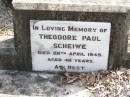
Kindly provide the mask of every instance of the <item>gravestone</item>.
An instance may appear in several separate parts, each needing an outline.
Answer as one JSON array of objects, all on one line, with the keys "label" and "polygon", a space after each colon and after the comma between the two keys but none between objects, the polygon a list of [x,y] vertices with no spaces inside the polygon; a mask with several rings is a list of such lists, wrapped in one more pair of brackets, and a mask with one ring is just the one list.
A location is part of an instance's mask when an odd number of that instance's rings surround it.
[{"label": "gravestone", "polygon": [[62,1],[54,0],[13,0],[14,12],[14,18],[15,40],[15,44],[17,55],[16,59],[18,63],[14,66],[20,70],[48,71],[66,71],[77,72],[96,71],[101,70],[112,69],[117,68],[125,64],[127,56],[127,42],[128,22],[129,14],[130,5],[129,7],[130,2],[121,0],[107,0],[103,1],[99,0],[94,1],[90,0],[75,0],[77,1],[69,0],[60,0]]}]

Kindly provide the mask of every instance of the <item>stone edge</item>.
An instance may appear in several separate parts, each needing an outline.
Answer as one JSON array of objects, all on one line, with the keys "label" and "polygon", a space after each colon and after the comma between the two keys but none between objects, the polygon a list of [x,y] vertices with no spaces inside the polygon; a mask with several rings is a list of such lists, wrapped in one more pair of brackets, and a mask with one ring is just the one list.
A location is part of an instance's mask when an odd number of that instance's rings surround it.
[{"label": "stone edge", "polygon": [[14,9],[19,10],[43,10],[58,11],[71,11],[80,12],[78,11],[87,12],[111,12],[122,13],[126,13],[130,10],[130,6],[126,5],[122,6],[124,5],[117,5],[119,6],[115,5],[106,5],[102,4],[104,5],[88,4],[60,4],[56,3],[52,4],[53,3],[26,3],[12,2]]}]

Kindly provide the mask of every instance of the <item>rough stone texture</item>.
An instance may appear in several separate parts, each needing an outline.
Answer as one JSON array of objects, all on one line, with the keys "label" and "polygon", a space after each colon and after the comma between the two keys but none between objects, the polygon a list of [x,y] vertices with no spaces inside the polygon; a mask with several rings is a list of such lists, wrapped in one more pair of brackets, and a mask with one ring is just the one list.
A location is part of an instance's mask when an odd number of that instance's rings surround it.
[{"label": "rough stone texture", "polygon": [[[0,94],[0,97],[33,97],[35,96],[31,96],[19,95],[14,95],[4,94]],[[37,97],[36,95],[35,97]]]},{"label": "rough stone texture", "polygon": [[75,21],[87,21],[104,22],[111,22],[112,26],[111,33],[110,50],[109,57],[109,69],[116,68],[120,67],[121,66],[126,63],[125,62],[127,45],[127,14],[125,13],[99,13],[81,12],[73,12],[63,11],[65,12],[57,11],[38,11],[32,10],[34,11],[22,10],[15,10],[14,13],[14,17],[15,35],[15,40],[16,48],[17,56],[18,54],[17,60],[19,60],[18,69],[23,70],[31,70],[32,64],[31,56],[30,39],[30,29],[29,20],[63,20],[70,21],[68,20]]},{"label": "rough stone texture", "polygon": [[10,11],[8,11],[8,8],[6,8],[3,2],[1,1],[3,0],[0,0],[0,28],[4,27],[10,24],[11,22],[12,24],[12,20]]},{"label": "rough stone texture", "polygon": [[104,71],[88,73],[55,73],[35,72],[28,72],[10,71],[6,71],[0,70],[0,97],[129,97],[130,95],[130,70],[127,70],[122,68],[122,69],[115,71]]},{"label": "rough stone texture", "polygon": [[14,44],[14,40],[13,35],[14,37],[13,30],[12,15],[11,11],[12,12],[10,7],[7,7],[5,4],[6,1],[4,0],[0,0],[0,69],[16,69],[14,64],[16,64],[15,55],[16,54],[15,51]]},{"label": "rough stone texture", "polygon": [[[5,95],[8,94],[8,95],[4,97],[93,97],[95,96],[88,90],[83,87],[77,85],[73,85],[61,84],[61,83],[58,79],[58,74],[46,73],[41,73],[27,72],[9,71],[0,71],[0,92]],[[1,96],[1,94],[0,95],[0,97],[3,97],[5,96]],[[28,95],[26,96],[21,96],[23,95]],[[9,95],[11,96],[8,96]]]},{"label": "rough stone texture", "polygon": [[2,0],[6,6],[6,7],[11,8],[12,8],[12,0]]},{"label": "rough stone texture", "polygon": [[[50,2],[48,6],[46,6],[46,10],[51,10],[51,8],[54,10],[56,8],[50,7],[49,6],[53,3],[50,3],[54,1],[42,0],[14,0],[13,4],[15,8],[17,8],[15,5],[23,4],[21,10],[20,11],[20,6],[19,8],[14,10],[14,16],[15,36],[15,42],[16,54],[14,50],[14,49],[10,51],[10,47],[3,51],[8,53],[7,54],[3,56],[3,55],[4,54],[0,55],[0,68],[3,69],[9,69],[28,70],[32,70],[31,47],[30,49],[30,31],[29,20],[65,20],[70,21],[68,20],[75,21],[85,21],[104,22],[111,22],[112,24],[111,38],[110,45],[109,65],[109,69],[113,68],[117,68],[125,64],[125,61],[127,56],[126,52],[127,46],[127,37],[128,23],[127,19],[130,14],[126,13],[129,3],[129,1],[119,0],[111,0],[113,1],[107,0],[108,1],[100,0],[95,0],[97,1],[89,0],[77,0],[77,2],[72,0],[69,0],[64,3],[63,0],[55,2],[56,4],[52,4],[55,6],[59,2],[60,7],[66,8],[66,6],[70,6],[73,8],[70,8],[76,10],[72,11],[65,9],[67,11],[51,11],[39,10],[40,7],[37,6],[37,10],[32,9],[26,10],[28,9],[24,10],[22,8],[24,8],[24,3],[29,9],[29,2],[34,2],[30,4],[37,4],[37,2]],[[75,8],[78,3],[78,6],[82,6],[89,5],[94,7],[88,7],[88,9],[84,8],[83,13],[81,8],[79,12],[76,12],[79,10],[75,9]],[[115,14],[115,10],[113,10],[111,6],[116,6],[116,12]],[[96,4],[97,6],[102,5],[97,9],[95,8]],[[106,9],[105,10],[105,5],[110,7]],[[121,11],[123,7],[123,10],[125,7],[125,11]],[[75,6],[71,6],[72,3]],[[100,12],[95,12],[96,10]],[[8,44],[8,41],[4,41],[7,42]],[[120,10],[118,8],[119,6]],[[85,2],[84,4],[82,3]],[[40,3],[43,4],[45,3]],[[92,11],[94,12],[89,12]],[[9,60],[4,60],[7,59]]]},{"label": "rough stone texture", "polygon": [[87,12],[85,11],[90,12],[127,12],[130,8],[130,1],[126,0],[13,0],[13,5],[16,9],[29,10],[45,10],[62,11],[82,11]]}]

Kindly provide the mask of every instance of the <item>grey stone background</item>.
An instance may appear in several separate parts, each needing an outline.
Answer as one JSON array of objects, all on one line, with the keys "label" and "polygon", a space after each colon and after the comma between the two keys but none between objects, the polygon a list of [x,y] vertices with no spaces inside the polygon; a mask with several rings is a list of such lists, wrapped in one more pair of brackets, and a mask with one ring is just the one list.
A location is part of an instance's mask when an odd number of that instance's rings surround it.
[{"label": "grey stone background", "polygon": [[6,1],[6,0],[1,1],[3,0],[0,0],[0,28],[5,27],[11,24],[12,22],[12,17],[10,16],[12,16],[10,8],[10,6],[7,7],[3,1]]},{"label": "grey stone background", "polygon": [[[122,69],[123,70],[115,71],[109,71],[97,73],[93,73],[79,74],[81,75],[74,74],[74,76],[66,77],[70,75],[68,74],[60,74],[54,73],[56,74],[51,73],[37,72],[28,72],[10,71],[6,71],[0,70],[0,97],[37,97],[35,96],[44,97],[130,97],[130,70]],[[4,29],[2,31],[0,30],[2,34],[1,33],[0,40],[2,35],[2,37],[8,37],[7,33],[8,33],[13,36],[13,29],[11,9],[10,10],[11,5],[4,0],[4,3],[0,0],[0,29]],[[7,40],[5,41],[1,41],[0,44],[0,55],[12,53],[8,50],[8,48],[13,50],[10,50],[15,53],[14,47],[14,43],[13,38],[9,36]],[[85,90],[85,96],[80,94],[84,94],[84,93],[76,94],[77,92],[84,91]],[[80,82],[76,82],[76,81],[80,76],[83,78],[78,81]],[[4,60],[5,60],[9,59],[6,56]],[[2,48],[6,48],[6,50],[4,49]],[[29,95],[27,96],[24,95]]]},{"label": "grey stone background", "polygon": [[[13,27],[12,17],[11,4],[10,6],[8,1],[7,3],[6,0],[0,0],[0,54],[5,54],[14,53],[14,41],[13,36],[14,38]],[[12,0],[7,0],[9,1],[10,1]]]}]

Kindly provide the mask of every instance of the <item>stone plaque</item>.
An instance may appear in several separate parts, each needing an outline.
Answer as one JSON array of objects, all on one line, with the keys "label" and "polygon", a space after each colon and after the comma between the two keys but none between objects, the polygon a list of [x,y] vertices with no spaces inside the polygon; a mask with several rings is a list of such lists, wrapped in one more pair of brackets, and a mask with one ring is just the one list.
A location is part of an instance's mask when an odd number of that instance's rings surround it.
[{"label": "stone plaque", "polygon": [[90,22],[84,21],[86,22],[72,21],[59,21],[39,20],[30,20],[30,24],[31,42],[32,62],[32,66],[34,71],[59,71],[80,72],[94,71],[101,70],[106,70],[108,65],[109,47],[110,36],[111,28],[111,23],[103,22]]}]

